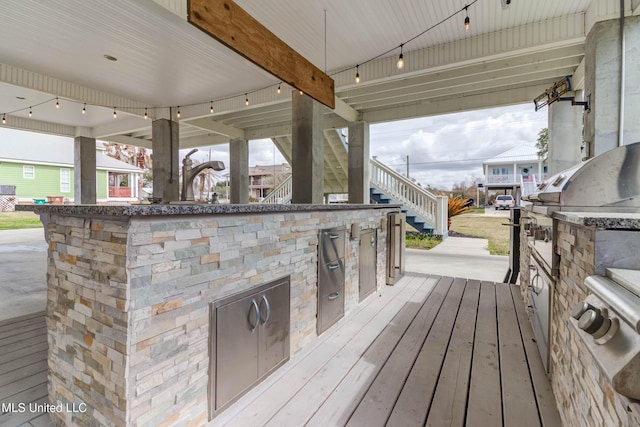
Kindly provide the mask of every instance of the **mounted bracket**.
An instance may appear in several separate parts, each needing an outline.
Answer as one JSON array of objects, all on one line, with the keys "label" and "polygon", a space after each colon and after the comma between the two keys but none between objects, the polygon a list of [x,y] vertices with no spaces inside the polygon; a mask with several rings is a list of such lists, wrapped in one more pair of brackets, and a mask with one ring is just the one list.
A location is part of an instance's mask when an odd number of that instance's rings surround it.
[{"label": "mounted bracket", "polygon": [[585,112],[591,112],[590,103],[591,94],[590,93],[587,97],[586,101],[577,101],[576,102],[575,97],[563,97],[559,98],[559,101],[571,101],[572,105],[573,106],[577,105],[579,106],[583,106]]}]

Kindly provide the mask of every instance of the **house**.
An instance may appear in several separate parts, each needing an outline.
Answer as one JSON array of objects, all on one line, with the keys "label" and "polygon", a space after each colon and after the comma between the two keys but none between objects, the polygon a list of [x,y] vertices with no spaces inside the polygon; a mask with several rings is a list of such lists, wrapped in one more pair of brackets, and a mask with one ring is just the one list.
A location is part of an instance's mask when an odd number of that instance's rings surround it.
[{"label": "house", "polygon": [[[74,201],[74,141],[70,140],[42,141],[33,140],[26,144],[16,144],[6,143],[0,144],[0,185],[11,188],[15,185],[15,203],[31,203],[35,200],[51,197],[61,198],[66,201]],[[137,167],[105,155],[102,149],[97,148],[96,161],[97,177],[97,202],[104,203],[112,201],[125,202],[138,200],[138,183],[143,170]]]},{"label": "house", "polygon": [[[287,163],[283,163],[278,165],[269,165],[265,166],[257,165],[249,167],[249,199],[255,201],[260,201],[266,197],[271,191],[290,176],[292,172],[291,166]],[[229,174],[226,174],[227,180],[227,185],[229,184]],[[227,187],[227,194],[229,194],[229,188]]]},{"label": "house", "polygon": [[542,160],[538,157],[536,148],[531,146],[520,146],[511,149],[483,162],[484,178],[483,186],[485,193],[485,200],[488,200],[487,195],[492,191],[505,191],[509,190],[518,203],[521,196],[529,194],[534,191],[538,183],[544,181],[547,177],[547,167]]}]

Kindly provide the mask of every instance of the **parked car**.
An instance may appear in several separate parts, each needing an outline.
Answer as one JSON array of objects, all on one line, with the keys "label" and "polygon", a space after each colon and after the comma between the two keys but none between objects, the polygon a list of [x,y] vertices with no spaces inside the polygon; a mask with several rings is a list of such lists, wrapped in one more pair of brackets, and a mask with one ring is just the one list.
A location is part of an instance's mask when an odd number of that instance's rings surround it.
[{"label": "parked car", "polygon": [[497,196],[493,203],[495,208],[495,210],[502,209],[510,209],[515,206],[515,201],[512,195],[500,195],[498,196]]}]

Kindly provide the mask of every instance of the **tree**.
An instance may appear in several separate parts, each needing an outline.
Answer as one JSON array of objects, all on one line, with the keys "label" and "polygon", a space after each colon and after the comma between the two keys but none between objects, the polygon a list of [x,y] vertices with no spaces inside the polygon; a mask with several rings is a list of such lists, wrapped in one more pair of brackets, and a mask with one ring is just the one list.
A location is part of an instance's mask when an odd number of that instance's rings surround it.
[{"label": "tree", "polygon": [[538,133],[537,141],[535,146],[538,150],[537,154],[539,158],[545,163],[546,163],[548,155],[548,128],[542,128]]}]

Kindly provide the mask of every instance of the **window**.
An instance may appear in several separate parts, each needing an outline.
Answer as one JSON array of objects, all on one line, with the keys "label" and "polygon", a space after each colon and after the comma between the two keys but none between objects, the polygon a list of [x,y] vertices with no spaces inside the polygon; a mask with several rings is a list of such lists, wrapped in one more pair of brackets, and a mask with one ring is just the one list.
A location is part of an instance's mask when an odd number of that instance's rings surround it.
[{"label": "window", "polygon": [[495,175],[500,175],[500,168],[493,168],[492,170],[492,174]]},{"label": "window", "polygon": [[544,174],[548,173],[548,168],[545,164],[545,166],[543,166],[543,173],[546,173]]},{"label": "window", "polygon": [[509,173],[509,172],[508,168],[504,167],[503,166],[501,174],[502,173],[504,175],[508,175]]},{"label": "window", "polygon": [[66,168],[60,168],[60,192],[63,193],[69,193],[70,191],[70,169]]},{"label": "window", "polygon": [[23,165],[23,178],[26,179],[35,179],[35,166],[27,165]]}]

